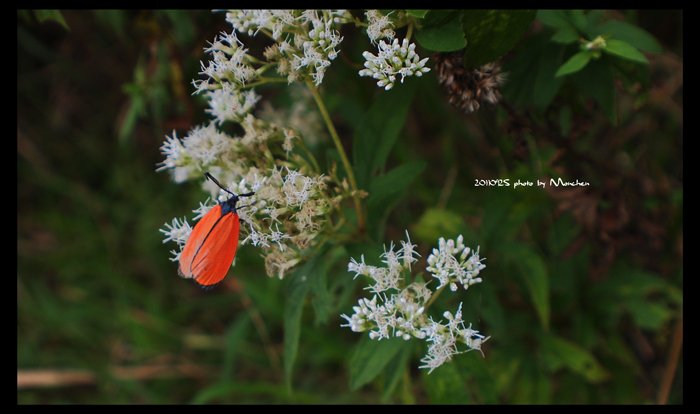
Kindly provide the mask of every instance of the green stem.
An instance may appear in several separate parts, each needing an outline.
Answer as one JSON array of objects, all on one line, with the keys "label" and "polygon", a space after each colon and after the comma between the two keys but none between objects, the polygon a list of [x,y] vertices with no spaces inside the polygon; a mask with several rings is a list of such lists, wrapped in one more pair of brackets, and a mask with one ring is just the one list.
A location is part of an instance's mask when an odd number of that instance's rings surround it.
[{"label": "green stem", "polygon": [[351,187],[353,191],[353,199],[358,220],[358,231],[363,234],[365,227],[365,221],[364,212],[361,205],[357,184],[352,167],[344,149],[342,143],[318,90],[311,80],[307,80],[306,83],[314,98],[324,121],[334,143],[338,151]]},{"label": "green stem", "polygon": [[429,307],[437,298],[448,285],[446,284],[445,284],[436,291],[431,297],[424,307],[424,311],[428,309]]},{"label": "green stem", "polygon": [[260,77],[258,81],[248,84],[244,85],[241,89],[251,88],[259,86],[270,83],[285,83],[289,81],[285,78],[278,78],[264,77]]},{"label": "green stem", "polygon": [[411,21],[408,26],[406,37],[406,38],[409,42],[410,40],[411,39],[414,27],[414,25]]},{"label": "green stem", "polygon": [[311,162],[312,163],[315,170],[315,172],[320,174],[321,171],[318,163],[315,157],[308,147],[305,144],[302,138],[303,137],[298,137],[297,141],[302,149],[308,157]]}]

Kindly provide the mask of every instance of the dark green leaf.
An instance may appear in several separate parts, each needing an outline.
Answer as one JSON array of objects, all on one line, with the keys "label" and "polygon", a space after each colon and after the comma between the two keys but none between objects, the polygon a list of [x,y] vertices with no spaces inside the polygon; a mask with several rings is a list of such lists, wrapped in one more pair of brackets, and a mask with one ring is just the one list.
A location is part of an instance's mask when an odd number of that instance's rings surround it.
[{"label": "dark green leaf", "polygon": [[110,27],[120,37],[124,36],[128,17],[126,11],[122,10],[115,10],[102,9],[94,11],[95,17],[102,23]]},{"label": "dark green leaf", "polygon": [[430,10],[406,10],[406,13],[411,16],[419,18],[423,18],[429,11]]},{"label": "dark green leaf", "polygon": [[598,104],[611,123],[616,124],[617,120],[617,116],[615,108],[615,88],[612,70],[610,62],[604,59],[601,59],[589,65],[588,65],[581,71],[573,75],[572,79],[577,87],[579,92],[582,97],[592,99]]},{"label": "dark green leaf", "polygon": [[562,136],[566,137],[571,130],[572,122],[572,112],[570,106],[563,106],[559,113],[559,120],[561,131]]},{"label": "dark green leaf", "polygon": [[543,328],[547,330],[549,326],[550,312],[550,294],[549,277],[546,265],[541,256],[536,253],[526,246],[519,243],[513,243],[503,248],[506,256],[513,265],[520,271],[520,275],[524,281]]},{"label": "dark green leaf", "polygon": [[[465,385],[465,381],[461,373],[454,362],[447,362],[434,370],[430,373],[426,370],[421,372],[422,379],[426,392],[431,403],[436,404],[466,404],[473,403],[471,396]],[[469,357],[469,355],[465,356],[461,357]]]},{"label": "dark green leaf", "polygon": [[485,359],[479,354],[472,352],[462,356],[457,357],[453,360],[464,377],[467,382],[475,389],[474,395],[478,396],[479,400],[474,402],[482,404],[494,404],[498,402],[498,394],[497,385],[494,377],[491,372],[492,364],[491,352],[487,351]]},{"label": "dark green leaf", "polygon": [[536,18],[543,24],[552,28],[557,29],[572,30],[576,31],[565,11],[561,10],[539,10],[536,14]]},{"label": "dark green leaf", "polygon": [[615,39],[611,39],[606,42],[606,47],[602,50],[607,53],[637,62],[648,64],[648,61],[644,55],[637,49],[628,43],[624,41]]},{"label": "dark green leaf", "polygon": [[[555,220],[549,229],[548,240],[547,244],[549,247],[551,256],[559,256],[570,244],[579,233],[580,232],[580,228],[572,218],[570,215],[563,215]],[[560,114],[560,118],[565,117],[571,117],[571,111],[568,106],[561,109]],[[567,122],[571,123],[570,118]]]},{"label": "dark green leaf", "polygon": [[399,383],[404,373],[408,367],[411,354],[411,342],[406,342],[399,352],[394,356],[386,367],[385,372],[384,390],[382,394],[382,402],[387,402]]},{"label": "dark green leaf", "polygon": [[189,44],[194,38],[196,31],[194,24],[192,20],[192,16],[190,11],[169,9],[162,11],[172,23],[173,27],[173,32],[178,44],[182,46]]},{"label": "dark green leaf", "polygon": [[563,28],[557,31],[554,36],[552,36],[551,40],[556,43],[565,44],[569,44],[574,43],[579,40],[580,37],[578,33],[575,29],[566,27],[568,28]]},{"label": "dark green leaf", "polygon": [[315,273],[321,258],[323,256],[322,252],[316,252],[306,264],[294,273],[289,279],[288,295],[285,302],[284,317],[284,362],[285,380],[287,388],[291,390],[293,368],[297,355],[301,330],[301,322],[305,300],[310,286],[310,281]]},{"label": "dark green leaf", "polygon": [[643,29],[639,27],[624,21],[614,20],[609,20],[595,28],[594,35],[607,35],[614,39],[618,39],[626,42],[632,46],[640,50],[653,53],[659,53],[664,49],[653,36]]},{"label": "dark green leaf", "polygon": [[588,22],[585,13],[581,10],[568,10],[569,19],[575,28],[582,32],[585,32]]},{"label": "dark green leaf", "polygon": [[654,302],[640,298],[639,299],[627,300],[625,302],[625,306],[630,313],[636,324],[641,328],[652,330],[658,330],[672,318],[675,314],[669,306],[664,303]]},{"label": "dark green leaf", "polygon": [[425,16],[423,27],[416,32],[416,41],[424,48],[432,51],[447,52],[463,49],[467,44],[458,13],[454,11],[438,10],[432,10]]},{"label": "dark green leaf", "polygon": [[356,390],[371,381],[380,374],[390,361],[407,345],[406,341],[397,338],[378,340],[372,340],[365,334],[358,344],[350,360],[350,389]]},{"label": "dark green leaf", "polygon": [[[369,108],[354,135],[353,144],[353,159],[355,176],[359,187],[365,189],[369,187],[372,175],[378,170],[383,168],[390,152],[396,142],[405,122],[406,117],[415,89],[415,82],[408,82],[387,92],[382,91],[379,96]],[[391,108],[390,112],[386,108]]]},{"label": "dark green leaf", "polygon": [[126,142],[131,136],[138,120],[146,114],[145,100],[140,96],[136,96],[131,99],[129,107],[123,119],[119,128],[118,135],[119,142],[122,143]]},{"label": "dark green leaf", "polygon": [[574,55],[561,66],[556,72],[555,77],[559,77],[577,72],[584,68],[588,63],[592,57],[591,52],[587,51],[580,51]]},{"label": "dark green leaf", "polygon": [[368,228],[372,230],[375,238],[380,239],[383,233],[384,223],[389,212],[398,202],[411,183],[421,174],[427,164],[423,161],[416,161],[399,166],[386,174],[375,178],[370,187],[370,194],[367,200],[368,220]]},{"label": "dark green leaf", "polygon": [[555,78],[556,71],[562,63],[564,47],[552,45],[545,35],[541,34],[526,40],[525,44],[517,49],[513,58],[504,64],[504,69],[509,75],[509,81],[504,85],[503,90],[505,99],[520,107],[534,106],[542,111],[548,106],[563,84],[564,78]]},{"label": "dark green leaf", "polygon": [[192,405],[205,404],[223,397],[229,396],[235,393],[239,387],[238,384],[227,382],[218,382],[197,392],[191,402]]},{"label": "dark green leaf", "polygon": [[230,326],[226,334],[225,346],[222,371],[221,376],[221,380],[229,380],[233,378],[233,371],[235,359],[235,355],[246,335],[248,330],[250,319],[249,314],[245,314],[234,321]]},{"label": "dark green leaf", "polygon": [[35,10],[34,13],[38,21],[42,23],[46,21],[53,21],[59,24],[67,30],[71,30],[70,29],[62,14],[59,10]]},{"label": "dark green leaf", "polygon": [[535,15],[535,11],[529,10],[468,10],[462,12],[461,20],[467,43],[464,58],[465,67],[472,68],[494,61],[513,48],[520,40],[522,36],[529,27]]},{"label": "dark green leaf", "polygon": [[555,371],[561,367],[565,367],[576,373],[581,375],[588,381],[592,383],[597,383],[602,381],[609,377],[609,373],[604,368],[589,351],[570,341],[552,334],[541,336],[542,351],[541,355],[551,370]]},{"label": "dark green leaf", "polygon": [[347,251],[342,247],[336,247],[323,256],[321,263],[311,275],[310,286],[311,292],[313,295],[312,302],[316,315],[316,321],[319,323],[325,323],[328,319],[334,309],[333,297],[328,287],[328,274],[329,270],[339,259],[343,258],[347,259]]}]

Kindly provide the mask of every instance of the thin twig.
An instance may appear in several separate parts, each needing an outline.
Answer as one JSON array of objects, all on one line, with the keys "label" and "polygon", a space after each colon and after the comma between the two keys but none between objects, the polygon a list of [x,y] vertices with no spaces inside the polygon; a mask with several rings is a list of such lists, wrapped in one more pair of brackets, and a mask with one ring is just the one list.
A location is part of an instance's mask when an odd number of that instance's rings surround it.
[{"label": "thin twig", "polygon": [[683,331],[683,318],[681,317],[677,322],[675,328],[670,351],[665,369],[663,375],[657,398],[657,403],[662,405],[667,403],[670,390],[674,380],[682,345]]},{"label": "thin twig", "polygon": [[448,173],[446,178],[438,200],[437,207],[443,209],[445,208],[453,190],[457,175],[458,169],[456,164],[453,164],[448,171]]},{"label": "thin twig", "polygon": [[[68,369],[26,369],[17,371],[17,389],[64,387],[87,385],[97,384],[98,376],[93,372],[88,370]],[[109,368],[110,374],[115,378],[122,380],[143,380],[185,377],[201,379],[210,377],[212,373],[211,368],[189,363],[174,365],[151,365],[128,367],[118,366]]]}]

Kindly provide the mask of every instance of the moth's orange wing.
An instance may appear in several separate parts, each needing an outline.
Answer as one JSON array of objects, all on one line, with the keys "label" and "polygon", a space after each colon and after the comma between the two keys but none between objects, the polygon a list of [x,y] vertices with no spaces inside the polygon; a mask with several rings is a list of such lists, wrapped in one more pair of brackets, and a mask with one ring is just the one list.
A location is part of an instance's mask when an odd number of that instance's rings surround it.
[{"label": "moth's orange wing", "polygon": [[180,255],[179,262],[178,271],[181,276],[187,278],[192,278],[197,276],[192,274],[192,266],[193,260],[198,251],[200,251],[203,243],[221,216],[222,206],[217,204],[203,217],[197,223],[193,229]]},{"label": "moth's orange wing", "polygon": [[195,252],[190,263],[189,268],[185,270],[190,272],[191,276],[199,284],[203,286],[211,286],[220,282],[226,275],[234,258],[237,249],[239,234],[239,228],[240,224],[238,215],[234,213],[227,213],[219,218],[213,225]]},{"label": "moth's orange wing", "polygon": [[240,225],[239,216],[235,213],[228,213],[223,216],[211,230],[209,235],[203,243],[199,253],[195,255],[192,265],[192,271],[196,282],[203,286],[210,286],[219,283],[226,275],[231,266],[236,253],[239,239],[239,229]]}]

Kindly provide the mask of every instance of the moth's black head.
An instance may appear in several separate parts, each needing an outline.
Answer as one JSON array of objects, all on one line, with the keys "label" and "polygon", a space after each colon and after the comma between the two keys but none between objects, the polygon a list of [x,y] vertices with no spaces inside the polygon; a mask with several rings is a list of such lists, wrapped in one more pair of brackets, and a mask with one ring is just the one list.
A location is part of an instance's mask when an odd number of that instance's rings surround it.
[{"label": "moth's black head", "polygon": [[222,215],[233,212],[233,213],[237,213],[237,203],[241,197],[249,197],[255,194],[252,192],[241,194],[235,194],[220,184],[221,183],[208,172],[205,172],[205,177],[213,182],[220,188],[232,196],[227,200],[219,203],[222,207]]},{"label": "moth's black head", "polygon": [[238,202],[241,198],[237,195],[232,195],[228,200],[220,202],[220,203],[222,207],[222,214],[226,214],[231,212],[236,213],[237,213],[236,207]]}]

